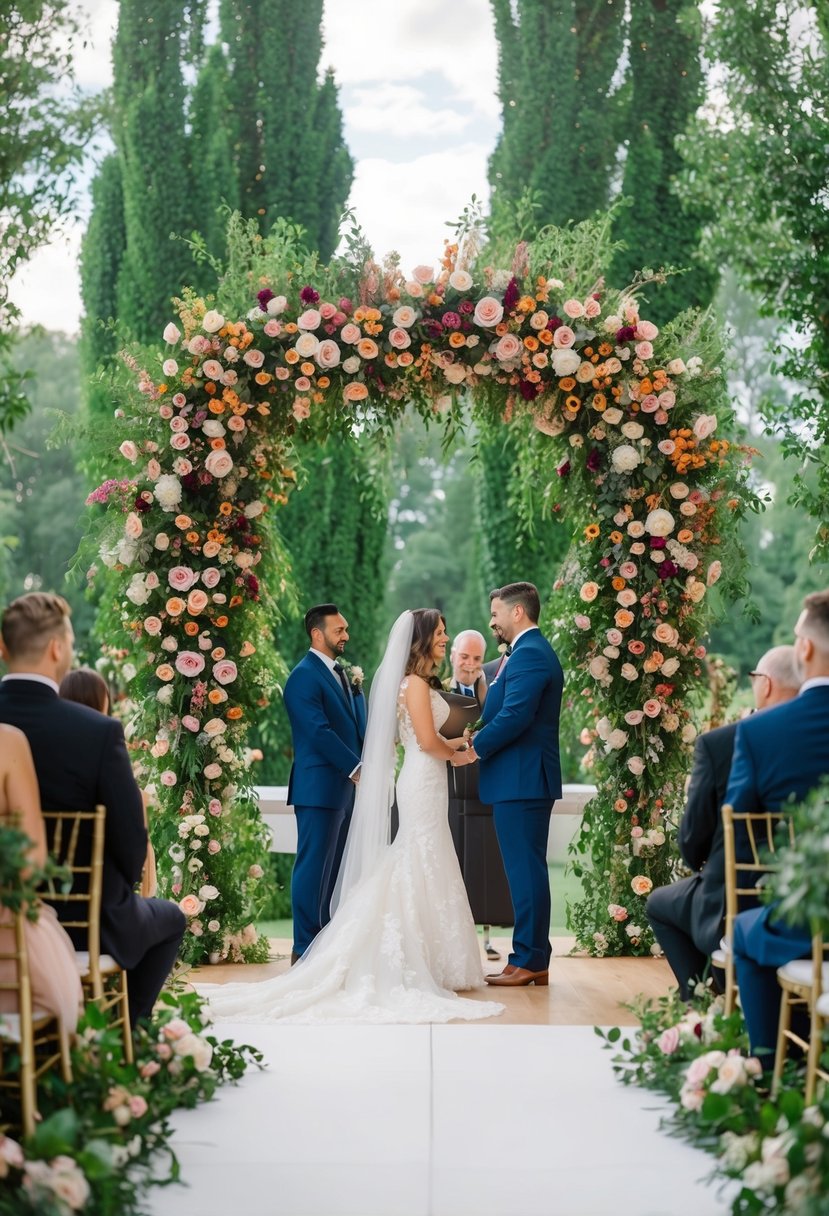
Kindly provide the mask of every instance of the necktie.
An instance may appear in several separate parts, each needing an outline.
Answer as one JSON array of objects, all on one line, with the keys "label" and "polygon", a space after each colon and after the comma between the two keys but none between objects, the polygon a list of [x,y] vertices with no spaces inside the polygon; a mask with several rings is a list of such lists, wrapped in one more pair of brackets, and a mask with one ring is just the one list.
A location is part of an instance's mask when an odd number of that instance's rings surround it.
[{"label": "necktie", "polygon": [[466,685],[462,685],[461,690],[463,694],[469,697],[474,697],[474,691],[472,687]]},{"label": "necktie", "polygon": [[334,665],[334,670],[339,680],[349,705],[351,704],[351,697],[348,682],[345,671],[340,665],[335,662]]}]

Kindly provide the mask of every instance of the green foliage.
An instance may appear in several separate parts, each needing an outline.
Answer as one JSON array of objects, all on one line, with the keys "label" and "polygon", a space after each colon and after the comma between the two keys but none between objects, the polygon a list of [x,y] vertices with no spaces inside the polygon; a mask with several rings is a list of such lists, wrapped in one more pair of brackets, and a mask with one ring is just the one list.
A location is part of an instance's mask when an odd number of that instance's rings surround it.
[{"label": "green foliage", "polygon": [[790,924],[809,927],[813,933],[819,932],[829,939],[829,776],[794,809],[792,817],[794,844],[779,850],[775,870],[770,876],[764,895],[768,902],[778,904],[780,917]]},{"label": "green foliage", "polygon": [[13,358],[15,331],[20,315],[7,290],[14,275],[50,237],[76,204],[74,169],[80,163],[95,116],[92,104],[82,102],[73,90],[73,59],[79,36],[78,21],[66,4],[52,0],[29,0],[0,8],[0,162],[0,348],[0,434],[21,419],[27,410],[27,374]]},{"label": "green foliage", "polygon": [[612,282],[631,283],[641,267],[679,267],[684,272],[653,284],[647,290],[648,314],[659,325],[690,307],[706,307],[711,301],[720,269],[702,264],[697,256],[703,217],[700,205],[690,205],[677,183],[683,160],[676,146],[677,137],[684,133],[702,98],[700,56],[701,21],[697,6],[686,0],[634,0],[630,9],[629,45],[631,89],[626,125],[626,157],[621,192],[630,205],[617,214],[616,235],[624,241],[625,248],[617,253],[611,272]]},{"label": "green foliage", "polygon": [[81,290],[85,311],[81,326],[81,361],[87,377],[86,390],[86,407],[93,417],[111,415],[112,405],[107,386],[96,373],[113,359],[119,344],[115,326],[119,306],[118,289],[126,245],[122,168],[120,157],[114,153],[104,159],[92,184],[92,212],[82,243],[80,260]]},{"label": "green foliage", "polygon": [[825,204],[825,149],[829,135],[829,86],[826,4],[790,0],[746,0],[738,5],[719,4],[707,34],[706,56],[717,63],[717,80],[726,104],[701,113],[680,146],[687,164],[682,187],[696,205],[709,208],[714,218],[705,234],[705,251],[713,266],[728,261],[759,296],[764,313],[780,319],[770,344],[778,373],[802,385],[790,401],[778,387],[764,408],[768,426],[783,436],[785,451],[814,470],[811,480],[802,468],[795,476],[794,503],[815,518],[814,556],[823,560],[829,553],[829,376],[829,311],[826,286],[829,281],[829,211]]},{"label": "green foliage", "polygon": [[28,859],[33,843],[25,833],[8,823],[0,822],[0,906],[14,913],[25,907],[28,918],[34,921],[38,919],[38,893],[46,883],[54,890],[58,882],[62,891],[68,890],[66,883],[68,871],[58,866],[48,856],[44,867],[34,867]]}]

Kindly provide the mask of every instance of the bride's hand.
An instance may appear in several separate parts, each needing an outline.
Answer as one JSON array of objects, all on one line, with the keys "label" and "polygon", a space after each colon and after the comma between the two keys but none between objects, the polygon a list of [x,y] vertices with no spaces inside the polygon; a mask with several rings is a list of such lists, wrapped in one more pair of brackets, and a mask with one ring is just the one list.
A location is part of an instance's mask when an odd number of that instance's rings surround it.
[{"label": "bride's hand", "polygon": [[461,751],[465,750],[468,744],[468,740],[465,735],[458,738],[448,739],[445,741],[453,751]]},{"label": "bride's hand", "polygon": [[460,767],[474,762],[478,758],[471,747],[465,747],[461,749],[454,750],[449,762],[452,767]]}]

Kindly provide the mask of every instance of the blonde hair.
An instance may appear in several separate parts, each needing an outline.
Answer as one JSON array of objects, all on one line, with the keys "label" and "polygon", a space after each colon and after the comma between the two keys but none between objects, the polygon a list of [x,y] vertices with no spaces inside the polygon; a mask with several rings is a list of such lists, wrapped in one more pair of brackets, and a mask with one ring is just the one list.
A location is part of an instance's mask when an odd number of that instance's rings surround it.
[{"label": "blonde hair", "polygon": [[4,645],[10,659],[18,661],[24,659],[40,659],[48,643],[57,635],[65,631],[71,614],[70,604],[61,596],[53,593],[34,592],[16,598],[5,610],[0,628]]}]

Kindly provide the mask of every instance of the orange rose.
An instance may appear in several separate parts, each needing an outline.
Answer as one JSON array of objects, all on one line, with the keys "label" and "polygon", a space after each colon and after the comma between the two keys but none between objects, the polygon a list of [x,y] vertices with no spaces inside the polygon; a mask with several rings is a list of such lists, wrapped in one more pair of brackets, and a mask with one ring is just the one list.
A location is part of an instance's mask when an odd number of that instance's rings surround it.
[{"label": "orange rose", "polygon": [[616,626],[620,629],[624,629],[629,627],[633,623],[634,619],[633,615],[629,610],[623,609],[618,609],[614,618]]},{"label": "orange rose", "polygon": [[183,612],[186,606],[184,601],[178,597],[171,597],[166,603],[165,607],[168,614],[172,617],[177,617]]},{"label": "orange rose", "polygon": [[173,668],[168,664],[161,664],[156,669],[155,675],[161,680],[168,681],[173,679],[175,674]]},{"label": "orange rose", "polygon": [[267,385],[273,377],[268,373],[261,371],[254,376],[255,382],[259,385]]},{"label": "orange rose", "polygon": [[300,357],[296,349],[290,348],[285,353],[284,357],[286,362],[292,365],[297,363],[299,361]]},{"label": "orange rose", "polygon": [[192,524],[192,521],[190,517],[184,514],[180,514],[175,517],[174,522],[177,527],[182,530],[190,528]]},{"label": "orange rose", "polygon": [[214,623],[217,627],[222,628],[226,627],[228,623],[228,616],[221,616],[216,618]]},{"label": "orange rose", "polygon": [[197,544],[199,541],[199,534],[194,531],[188,531],[185,535],[185,540],[190,544]]},{"label": "orange rose", "polygon": [[356,350],[362,359],[372,359],[377,357],[378,353],[378,348],[375,342],[369,338],[363,338],[357,344]]},{"label": "orange rose", "polygon": [[213,689],[208,694],[208,699],[212,705],[219,704],[226,700],[228,695],[224,689]]},{"label": "orange rose", "polygon": [[363,382],[353,382],[345,386],[343,393],[343,399],[345,403],[353,403],[361,401],[368,397],[368,388]]},{"label": "orange rose", "polygon": [[243,715],[243,710],[239,707],[231,707],[226,712],[226,717],[230,720],[239,720]]},{"label": "orange rose", "polygon": [[449,337],[449,345],[458,349],[466,344],[466,340],[465,335],[457,331],[453,331]]},{"label": "orange rose", "polygon": [[184,625],[185,633],[189,636],[196,636],[199,632],[199,626],[197,622],[193,621],[187,621]]},{"label": "orange rose", "polygon": [[226,653],[225,649],[221,647],[215,647],[211,653],[211,657],[214,661],[218,661],[224,658]]},{"label": "orange rose", "polygon": [[226,408],[224,403],[220,400],[214,400],[209,403],[209,409],[212,414],[220,415],[224,413]]}]

